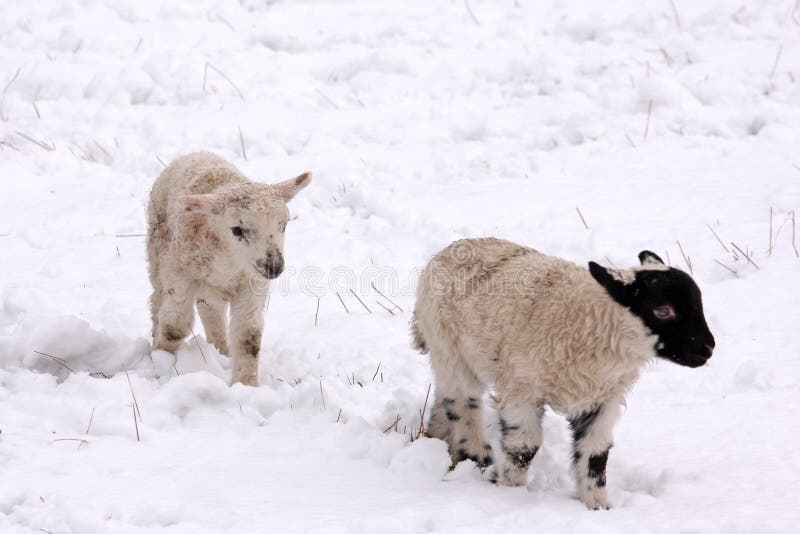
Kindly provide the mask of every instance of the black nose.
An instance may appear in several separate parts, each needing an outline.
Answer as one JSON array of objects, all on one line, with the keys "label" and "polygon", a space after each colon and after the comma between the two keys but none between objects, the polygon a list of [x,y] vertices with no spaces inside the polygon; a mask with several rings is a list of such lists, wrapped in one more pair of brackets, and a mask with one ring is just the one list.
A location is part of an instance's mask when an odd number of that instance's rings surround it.
[{"label": "black nose", "polygon": [[284,260],[282,254],[279,252],[275,253],[269,251],[264,259],[259,260],[257,264],[259,269],[264,276],[271,279],[278,277],[284,271]]},{"label": "black nose", "polygon": [[710,358],[713,353],[714,346],[712,345],[708,345],[708,344],[704,346],[705,352],[706,350],[705,356]]}]

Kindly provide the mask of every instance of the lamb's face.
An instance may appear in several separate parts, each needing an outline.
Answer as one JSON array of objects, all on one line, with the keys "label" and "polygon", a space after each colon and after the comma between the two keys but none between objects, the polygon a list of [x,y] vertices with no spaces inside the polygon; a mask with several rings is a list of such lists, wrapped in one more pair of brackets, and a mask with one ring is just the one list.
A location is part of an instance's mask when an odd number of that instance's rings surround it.
[{"label": "lamb's face", "polygon": [[304,173],[298,177],[272,185],[249,182],[237,182],[222,191],[206,194],[182,196],[183,205],[188,211],[200,214],[221,242],[223,251],[241,270],[271,279],[280,275],[284,268],[284,236],[289,217],[289,212],[286,203],[311,182],[311,173]]},{"label": "lamb's face", "polygon": [[658,256],[650,252],[644,251],[639,255],[643,267],[622,274],[590,262],[590,273],[604,287],[614,299],[640,318],[658,339],[655,349],[658,356],[688,367],[702,366],[711,356],[716,343],[708,327],[704,316],[700,289],[689,275],[677,269],[665,266]]},{"label": "lamb's face", "polygon": [[223,235],[234,262],[244,271],[252,272],[269,279],[273,279],[280,275],[284,268],[284,236],[289,217],[289,210],[282,200],[274,198],[264,198],[256,201],[246,208],[235,206],[227,207],[217,223],[218,235]]}]

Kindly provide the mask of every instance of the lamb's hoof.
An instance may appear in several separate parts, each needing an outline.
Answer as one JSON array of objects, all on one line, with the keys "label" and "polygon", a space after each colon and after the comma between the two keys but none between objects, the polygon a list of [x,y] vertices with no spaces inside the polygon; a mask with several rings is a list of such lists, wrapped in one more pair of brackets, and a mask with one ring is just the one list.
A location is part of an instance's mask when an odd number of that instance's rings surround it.
[{"label": "lamb's hoof", "polygon": [[610,510],[606,493],[605,488],[592,488],[582,493],[579,497],[589,510]]},{"label": "lamb's hoof", "polygon": [[232,384],[239,383],[246,386],[254,387],[258,387],[258,380],[257,376],[243,376],[239,377],[233,377]]}]

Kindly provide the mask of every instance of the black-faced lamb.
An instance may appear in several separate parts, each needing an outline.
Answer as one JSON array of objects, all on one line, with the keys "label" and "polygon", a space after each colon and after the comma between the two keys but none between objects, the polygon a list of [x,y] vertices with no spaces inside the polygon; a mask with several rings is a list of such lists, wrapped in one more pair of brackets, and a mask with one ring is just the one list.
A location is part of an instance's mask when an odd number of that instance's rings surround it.
[{"label": "black-faced lamb", "polygon": [[447,441],[454,463],[469,458],[484,466],[494,463],[482,416],[482,398],[487,387],[494,386],[500,424],[502,455],[488,471],[492,481],[507,485],[526,484],[528,468],[542,443],[541,419],[546,405],[568,418],[573,434],[573,463],[579,499],[591,509],[607,508],[606,467],[614,427],[626,392],[637,378],[640,368],[655,355],[688,367],[702,366],[711,356],[715,342],[704,317],[700,289],[686,273],[664,265],[660,258],[647,250],[639,254],[641,266],[623,270],[608,269],[590,261],[588,270],[567,261],[503,240],[489,238],[457,241],[434,257],[420,277],[411,334],[417,349],[430,354],[435,381],[435,398],[428,426],[428,435]]},{"label": "black-faced lamb", "polygon": [[[179,157],[163,171],[152,188],[148,210],[148,230],[147,247],[150,279],[153,287],[151,299],[152,331],[155,348],[175,353],[184,338],[191,332],[196,305],[208,339],[220,352],[233,357],[232,381],[256,387],[258,380],[258,356],[260,350],[268,281],[280,275],[284,268],[284,234],[289,217],[286,203],[311,182],[310,172],[276,184],[250,182],[235,166],[213,154],[200,152]],[[230,303],[230,331],[229,336],[226,313]]]}]

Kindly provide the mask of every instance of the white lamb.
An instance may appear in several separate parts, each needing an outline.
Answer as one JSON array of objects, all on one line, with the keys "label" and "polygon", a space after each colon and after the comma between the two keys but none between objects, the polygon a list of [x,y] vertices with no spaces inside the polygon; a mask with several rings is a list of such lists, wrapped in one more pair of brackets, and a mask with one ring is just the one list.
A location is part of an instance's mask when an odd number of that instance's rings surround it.
[{"label": "white lamb", "polygon": [[547,256],[532,249],[498,239],[460,240],[439,253],[428,265],[420,279],[412,329],[415,347],[430,354],[435,380],[435,399],[428,427],[429,435],[447,441],[454,462],[470,458],[483,467],[492,463],[491,448],[486,439],[481,407],[486,386],[495,386],[501,433],[502,457],[489,471],[491,480],[506,485],[526,484],[528,467],[542,443],[541,418],[546,404],[569,419],[573,433],[573,461],[579,499],[592,509],[607,508],[605,471],[612,433],[625,394],[637,378],[641,366],[656,355],[693,368],[706,363],[716,345],[704,318],[700,291],[689,275],[664,265],[658,256],[645,250],[639,255],[642,266],[626,270],[611,270],[590,261],[588,271],[568,261]]},{"label": "white lamb", "polygon": [[[234,166],[216,155],[200,152],[180,157],[162,172],[152,188],[148,210],[148,234],[147,245],[150,279],[154,289],[151,299],[154,348],[174,352],[192,329],[195,303],[209,341],[222,353],[233,357],[232,381],[254,386],[258,384],[258,355],[260,351],[267,281],[280,275],[284,267],[284,232],[290,216],[286,203],[311,182],[311,173],[305,173],[286,181],[271,185],[251,182]],[[226,314],[230,302],[230,333],[228,337]]]}]

